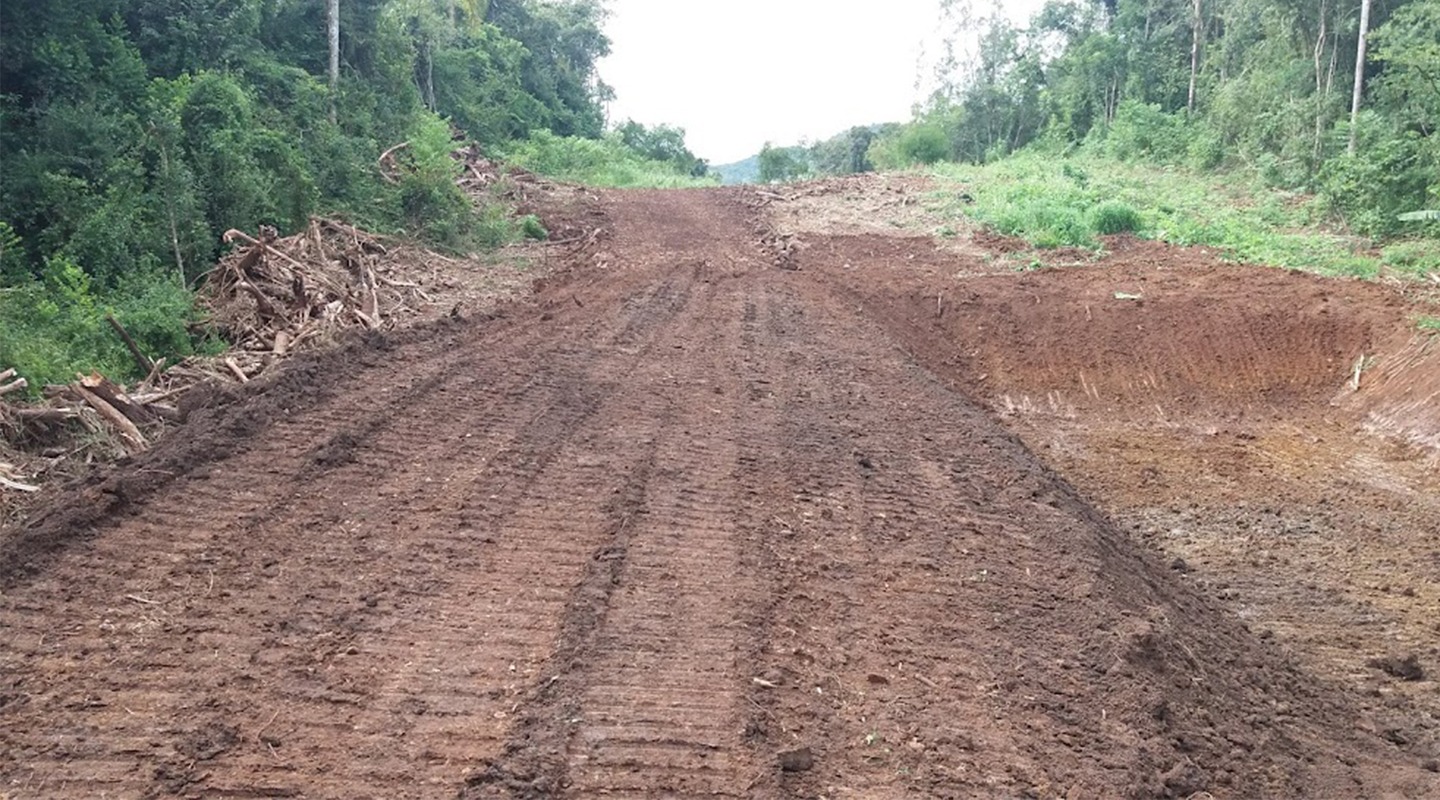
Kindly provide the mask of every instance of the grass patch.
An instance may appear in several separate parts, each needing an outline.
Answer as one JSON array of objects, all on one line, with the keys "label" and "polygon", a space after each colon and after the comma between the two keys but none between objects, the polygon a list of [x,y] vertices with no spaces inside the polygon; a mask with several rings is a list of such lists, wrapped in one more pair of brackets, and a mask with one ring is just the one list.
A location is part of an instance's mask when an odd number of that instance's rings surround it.
[{"label": "grass patch", "polygon": [[[1306,270],[1322,274],[1374,278],[1383,264],[1363,240],[1326,229],[1326,213],[1318,200],[1302,195],[1270,189],[1240,173],[1207,173],[1181,168],[1128,163],[1089,153],[1062,158],[1047,154],[1022,153],[988,165],[940,164],[929,170],[942,184],[933,201],[941,214],[969,216],[1005,234],[1019,236],[1041,249],[1062,246],[1099,247],[1098,235],[1127,232],[1181,246],[1199,245],[1215,248],[1227,260]],[[1434,263],[1433,241],[1403,246],[1384,262]],[[958,183],[975,200],[971,206],[957,201]]]},{"label": "grass patch", "polygon": [[1427,315],[1418,317],[1415,322],[1417,329],[1432,335],[1440,334],[1440,317]]},{"label": "grass patch", "polygon": [[1127,204],[1115,201],[1107,201],[1091,210],[1089,223],[1092,229],[1098,233],[1108,235],[1136,232],[1142,228],[1143,223],[1139,212]]},{"label": "grass patch", "polygon": [[1423,277],[1429,273],[1440,273],[1440,241],[1432,240],[1409,240],[1391,243],[1381,250],[1381,260],[1387,267],[1396,272],[1416,277]]}]

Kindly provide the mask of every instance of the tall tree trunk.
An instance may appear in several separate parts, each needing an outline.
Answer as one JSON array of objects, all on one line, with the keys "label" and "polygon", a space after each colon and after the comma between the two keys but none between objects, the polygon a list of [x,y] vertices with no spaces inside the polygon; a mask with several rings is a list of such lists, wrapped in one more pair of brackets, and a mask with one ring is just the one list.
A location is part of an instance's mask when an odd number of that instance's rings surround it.
[{"label": "tall tree trunk", "polygon": [[437,107],[434,85],[434,66],[433,62],[434,52],[434,43],[427,41],[424,46],[425,60],[424,100],[428,109],[433,112]]},{"label": "tall tree trunk", "polygon": [[168,153],[168,148],[162,141],[158,146],[162,169],[166,186],[164,190],[169,229],[173,253],[177,268],[178,282],[181,287],[185,287],[187,282],[184,259],[178,237],[178,226],[174,202],[174,177],[171,171],[171,165]]},{"label": "tall tree trunk", "polygon": [[1197,80],[1203,33],[1202,6],[1202,0],[1194,0],[1193,7],[1191,67],[1188,91],[1187,108],[1187,116],[1193,115],[1195,109]]},{"label": "tall tree trunk", "polygon": [[1323,57],[1327,32],[1327,18],[1328,2],[1322,2],[1320,12],[1320,27],[1313,53],[1314,74],[1316,87],[1315,100],[1316,104],[1313,149],[1313,159],[1317,165],[1321,159],[1324,115],[1328,93],[1324,83]]},{"label": "tall tree trunk", "polygon": [[1348,151],[1351,155],[1356,151],[1358,117],[1362,101],[1367,43],[1371,6],[1371,0],[1362,0],[1361,15],[1357,53],[1355,76],[1353,88],[1352,101],[1350,135],[1348,147]]},{"label": "tall tree trunk", "polygon": [[328,74],[330,91],[330,120],[333,124],[337,122],[337,100],[339,84],[339,61],[340,27],[339,0],[327,0],[327,29],[329,52]]}]

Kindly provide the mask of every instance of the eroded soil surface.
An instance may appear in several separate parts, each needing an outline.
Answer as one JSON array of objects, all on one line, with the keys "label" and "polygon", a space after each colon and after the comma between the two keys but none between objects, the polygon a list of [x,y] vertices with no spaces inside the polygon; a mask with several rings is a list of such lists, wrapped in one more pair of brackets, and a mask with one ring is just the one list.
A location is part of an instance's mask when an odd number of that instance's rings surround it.
[{"label": "eroded soil surface", "polygon": [[1404,410],[1428,396],[1414,376],[1345,393],[1356,357],[1405,348],[1405,305],[1383,288],[1216,265],[1208,256],[1125,242],[1097,266],[1016,276],[918,236],[778,230],[782,201],[741,190],[606,193],[598,206],[607,234],[582,240],[532,300],[298,362],[282,382],[206,410],[143,459],[94,476],[0,543],[0,797],[409,798],[667,797],[1430,797],[1440,793],[1435,757],[1436,573],[1434,462]]}]

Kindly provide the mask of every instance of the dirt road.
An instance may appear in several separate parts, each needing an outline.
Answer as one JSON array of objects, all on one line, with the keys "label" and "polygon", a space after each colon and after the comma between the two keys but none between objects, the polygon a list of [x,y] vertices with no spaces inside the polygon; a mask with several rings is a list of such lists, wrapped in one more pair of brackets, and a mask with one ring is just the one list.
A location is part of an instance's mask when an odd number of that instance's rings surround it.
[{"label": "dirt road", "polygon": [[369,344],[296,369],[284,384],[235,405],[194,412],[191,424],[149,456],[77,489],[66,504],[0,544],[0,797],[435,798],[657,796],[794,797],[1422,797],[1440,794],[1439,776],[1377,734],[1351,696],[1277,650],[1079,496],[972,397],[938,375],[882,309],[836,275],[887,253],[841,241],[811,269],[779,269],[747,194],[722,191],[609,193],[602,204],[613,233],[522,306]]}]

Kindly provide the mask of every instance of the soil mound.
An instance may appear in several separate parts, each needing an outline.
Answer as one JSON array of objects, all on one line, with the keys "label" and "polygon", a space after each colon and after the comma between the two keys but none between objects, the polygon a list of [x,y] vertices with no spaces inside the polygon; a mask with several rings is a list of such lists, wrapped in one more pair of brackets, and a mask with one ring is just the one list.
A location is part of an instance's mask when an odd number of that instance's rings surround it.
[{"label": "soil mound", "polygon": [[[1079,406],[1113,415],[1161,418],[1199,414],[1233,417],[1300,404],[1328,402],[1351,380],[1357,368],[1404,319],[1405,305],[1397,295],[1380,285],[1332,280],[1302,273],[1219,263],[1210,255],[1131,240],[1096,266],[1003,275],[982,275],[939,284],[933,280],[897,280],[881,290],[863,292],[882,314],[905,319],[916,331],[909,343],[942,359],[998,409],[1073,414]],[[840,271],[863,256],[911,268],[945,258],[923,240],[834,237],[811,242],[805,258],[821,268]]]}]

